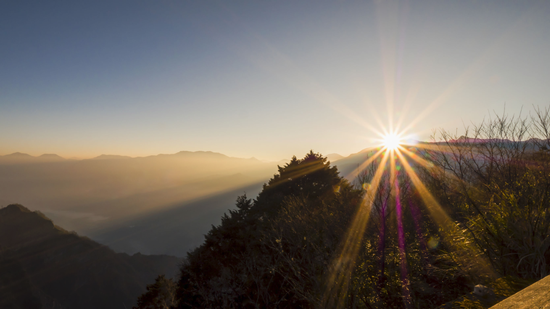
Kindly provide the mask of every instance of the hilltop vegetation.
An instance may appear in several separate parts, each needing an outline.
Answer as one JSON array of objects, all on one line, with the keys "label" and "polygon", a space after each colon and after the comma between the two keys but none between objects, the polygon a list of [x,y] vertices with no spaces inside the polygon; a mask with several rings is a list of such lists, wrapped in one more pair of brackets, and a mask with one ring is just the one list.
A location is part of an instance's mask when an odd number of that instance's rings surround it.
[{"label": "hilltop vegetation", "polygon": [[[311,152],[301,159],[293,158],[263,188],[262,192],[253,201],[244,195],[237,199],[236,208],[223,216],[220,226],[213,226],[202,245],[189,253],[176,285],[159,280],[139,300],[139,308],[151,308],[162,300],[165,306],[180,308],[434,308],[467,294],[478,284],[497,286],[495,279],[506,276],[508,282],[531,282],[549,274],[550,267],[550,155],[550,118],[547,109],[529,122],[524,119],[500,117],[473,128],[474,137],[461,139],[442,131],[440,142],[421,144],[401,150],[402,154],[378,158],[365,168],[353,185],[341,177],[328,160],[319,154]],[[482,308],[498,301],[498,296],[482,303],[469,302]],[[170,300],[162,296],[161,290],[169,290]],[[503,293],[497,291],[496,295],[509,295],[510,291]],[[406,162],[395,159],[406,155]],[[512,287],[518,289],[523,285],[517,284]]]},{"label": "hilltop vegetation", "polygon": [[[302,159],[294,158],[269,181],[254,201],[242,196],[237,199],[237,209],[224,216],[221,225],[212,228],[202,246],[189,253],[186,264],[182,268],[177,293],[179,308],[217,307],[308,308],[341,306],[348,307],[400,307],[403,303],[400,254],[395,210],[388,207],[394,197],[390,187],[383,188],[373,202],[368,224],[352,238],[346,238],[348,232],[365,201],[365,190],[354,185],[339,176],[336,168],[320,155],[311,152]],[[437,229],[424,211],[415,206],[421,203],[404,176],[398,180],[402,198],[410,206],[403,209],[403,235],[407,244],[408,280],[412,288],[408,297],[421,307],[432,307],[458,297],[470,290],[467,275],[458,269],[458,264],[448,257],[444,245],[429,248],[427,243],[439,238]],[[359,249],[353,257],[342,252],[346,242],[358,242]],[[366,172],[361,180],[368,183],[374,175]],[[339,275],[341,271],[348,271],[346,278]],[[352,267],[343,267],[344,262]]]},{"label": "hilltop vegetation", "polygon": [[[459,137],[440,130],[437,141],[402,147],[398,150],[376,149],[342,159],[346,174],[359,175],[352,182],[344,178],[328,159],[311,151],[302,158],[292,157],[264,186],[254,200],[245,194],[237,198],[235,207],[222,216],[220,224],[212,226],[201,245],[188,253],[175,278],[170,278],[170,270],[182,261],[176,257],[117,254],[107,247],[56,226],[43,214],[16,204],[0,209],[0,308],[97,308],[117,308],[122,304],[139,308],[423,308],[467,306],[485,308],[550,273],[550,109],[537,111],[536,117],[527,119],[501,116],[474,127]],[[477,284],[488,285],[490,297],[483,297],[470,293]],[[34,173],[26,163],[1,166],[5,170],[19,170]],[[103,158],[89,164],[105,167],[114,158]],[[178,234],[172,234],[170,242],[188,245]],[[126,168],[136,163],[127,158],[117,158]],[[52,167],[38,162],[31,167],[46,170]],[[166,241],[152,233],[150,238],[160,243]],[[169,156],[170,161],[182,163],[181,158]],[[243,166],[257,163],[237,160]]]}]

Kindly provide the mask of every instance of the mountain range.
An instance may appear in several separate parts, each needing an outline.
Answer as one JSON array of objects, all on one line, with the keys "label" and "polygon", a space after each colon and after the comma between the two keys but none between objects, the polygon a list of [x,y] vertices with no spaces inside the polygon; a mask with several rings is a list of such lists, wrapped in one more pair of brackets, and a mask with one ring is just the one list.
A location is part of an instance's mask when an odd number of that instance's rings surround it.
[{"label": "mountain range", "polygon": [[[35,157],[19,153],[0,157],[0,205],[19,203],[40,211],[68,230],[72,230],[108,245],[118,252],[156,254],[169,254],[183,257],[187,251],[201,243],[204,235],[212,224],[217,224],[224,212],[233,207],[236,197],[245,193],[254,196],[260,191],[263,184],[276,172],[277,164],[263,162],[253,158],[233,158],[219,153],[202,151],[198,152],[183,151],[178,153],[135,158],[120,156],[106,155],[84,160],[67,160],[55,155],[56,160],[44,160],[55,156]],[[178,240],[174,235],[182,236]]]},{"label": "mountain range", "polygon": [[[0,205],[20,203],[41,211],[60,225],[107,245],[117,252],[155,254],[167,254],[183,257],[190,250],[200,245],[211,226],[219,224],[223,214],[234,207],[236,198],[244,194],[254,199],[264,184],[276,173],[278,165],[283,166],[286,162],[263,162],[253,158],[234,158],[218,153],[206,151],[182,151],[177,153],[135,158],[115,155],[102,155],[95,158],[82,160],[68,160],[56,155],[43,155],[38,157],[17,153],[0,157]],[[371,147],[345,157],[335,153],[326,156],[333,165],[337,166],[340,174],[353,183],[357,175],[354,171],[378,150]]]},{"label": "mountain range", "polygon": [[[182,151],[177,153],[135,158],[113,155],[102,155],[92,159],[80,160],[67,160],[55,155],[35,157],[19,153],[0,157],[0,206],[18,202],[40,211],[68,230],[75,231],[110,247],[117,252],[153,254],[167,254],[182,257],[190,250],[200,245],[211,226],[219,224],[223,214],[234,207],[236,198],[244,194],[254,199],[264,185],[285,162],[263,162],[253,158],[233,158],[219,153],[204,151],[193,152]],[[352,172],[377,150],[370,148],[345,157],[338,154],[331,154],[326,157],[339,168],[340,174],[353,182],[357,176]],[[58,159],[45,161],[45,157]]]}]

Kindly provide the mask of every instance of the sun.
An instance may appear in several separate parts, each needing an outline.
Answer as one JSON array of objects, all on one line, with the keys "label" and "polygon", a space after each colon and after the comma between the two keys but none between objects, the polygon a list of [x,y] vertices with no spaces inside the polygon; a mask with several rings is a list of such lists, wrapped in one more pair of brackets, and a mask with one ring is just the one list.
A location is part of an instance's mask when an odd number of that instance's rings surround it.
[{"label": "sun", "polygon": [[397,135],[393,134],[389,134],[383,137],[383,146],[388,149],[390,150],[394,150],[398,148],[401,142],[401,140]]}]

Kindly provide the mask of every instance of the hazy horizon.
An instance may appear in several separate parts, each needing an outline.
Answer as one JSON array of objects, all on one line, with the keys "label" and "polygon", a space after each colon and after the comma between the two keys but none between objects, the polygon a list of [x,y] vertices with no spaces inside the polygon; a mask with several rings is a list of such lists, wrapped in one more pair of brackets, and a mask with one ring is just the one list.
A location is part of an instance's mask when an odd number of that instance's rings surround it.
[{"label": "hazy horizon", "polygon": [[471,122],[478,123],[493,111],[517,115],[523,107],[524,115],[534,106],[547,106],[550,102],[546,81],[550,79],[550,65],[545,52],[550,49],[550,4],[546,1],[503,2],[499,1],[425,1],[261,3],[244,1],[174,2],[96,1],[92,3],[5,2],[0,12],[1,41],[9,42],[0,54],[0,153],[55,153],[65,157],[88,158],[107,153],[140,157],[183,150],[209,150],[235,157],[254,157],[264,160],[279,160],[308,152],[349,154],[376,145],[380,135],[393,131],[427,141],[433,129],[441,128],[453,131]]},{"label": "hazy horizon", "polygon": [[[56,153],[48,153],[42,152],[30,153],[19,151],[8,153],[0,153],[0,157],[9,155],[18,154],[29,155],[33,157],[38,157],[46,155],[56,155],[64,159],[71,160],[84,160],[97,158],[103,156],[114,156],[121,157],[138,158],[142,158],[163,155],[169,155],[176,154],[181,152],[200,153],[210,153],[221,154],[231,158],[254,159],[264,162],[279,162],[284,160],[288,160],[291,158],[283,158],[275,160],[264,159],[254,156],[242,157],[232,156],[221,152],[208,150],[182,150],[172,153],[154,153],[142,155],[138,155],[134,156],[128,154],[112,153],[103,153],[86,156],[77,157],[73,156],[72,157],[66,156],[62,154]],[[363,149],[353,152],[347,155],[340,153],[336,152],[323,154],[325,156],[335,154],[345,157],[363,150]],[[299,156],[304,154],[295,154]]]},{"label": "hazy horizon", "polygon": [[240,158],[257,159],[261,161],[270,162],[276,162],[281,160],[265,160],[253,156],[247,157],[238,157],[230,156],[220,152],[208,150],[182,150],[172,153],[154,153],[143,155],[137,155],[135,156],[127,154],[115,153],[103,153],[77,157],[73,156],[72,157],[66,156],[62,154],[56,153],[46,153],[42,152],[30,153],[19,151],[8,153],[0,154],[0,157],[10,155],[16,154],[29,155],[33,157],[38,157],[46,155],[56,155],[64,159],[77,160],[84,160],[97,158],[103,156],[129,157],[130,158],[141,158],[155,156],[176,154],[181,152],[202,153],[200,152],[209,153],[213,153],[225,155],[229,157]]},{"label": "hazy horizon", "polygon": [[[266,181],[277,171],[277,163],[231,157],[211,152],[185,152],[181,153],[132,158],[85,160],[65,160],[45,158],[10,158],[0,157],[0,205],[17,204],[42,212],[61,227],[98,240],[116,250],[134,253],[138,251],[175,254],[181,256],[189,249],[200,243],[209,226],[219,221],[222,214],[233,207],[236,197],[246,192],[254,196]],[[166,238],[169,233],[180,234],[181,238]],[[148,238],[153,234],[168,241]]]}]

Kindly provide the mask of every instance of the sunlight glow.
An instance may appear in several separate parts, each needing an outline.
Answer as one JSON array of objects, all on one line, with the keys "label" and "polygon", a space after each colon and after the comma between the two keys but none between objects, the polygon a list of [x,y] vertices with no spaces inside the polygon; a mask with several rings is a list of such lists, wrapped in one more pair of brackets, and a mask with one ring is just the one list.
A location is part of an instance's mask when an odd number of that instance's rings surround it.
[{"label": "sunlight glow", "polygon": [[391,150],[395,150],[399,147],[401,143],[401,139],[395,134],[389,134],[385,136],[384,137],[383,142],[383,146],[388,149]]},{"label": "sunlight glow", "polygon": [[[323,308],[339,308],[343,307],[344,299],[337,296],[346,293],[349,287],[351,275],[355,264],[354,263],[360,250],[361,243],[371,212],[372,206],[376,196],[389,156],[385,153],[372,179],[371,183],[351,224],[344,238],[344,242],[340,252],[337,257],[332,262],[331,268],[328,275],[328,280],[329,284],[322,299]],[[377,158],[378,155],[370,158]]]},{"label": "sunlight glow", "polygon": [[[471,244],[462,245],[458,246],[455,238],[465,236],[463,231],[447,214],[422,181],[416,171],[419,168],[438,169],[430,160],[430,152],[445,151],[436,145],[416,142],[413,135],[404,135],[400,132],[382,129],[385,133],[380,140],[380,146],[368,149],[364,161],[348,175],[348,179],[360,176],[371,165],[371,179],[365,179],[366,183],[361,184],[362,188],[366,191],[363,200],[354,217],[343,240],[342,246],[337,256],[332,262],[331,268],[328,274],[328,284],[322,301],[325,307],[344,308],[344,303],[340,296],[346,294],[349,288],[355,260],[357,259],[364,233],[367,227],[375,199],[378,193],[389,189],[391,197],[388,201],[388,207],[392,207],[396,212],[398,244],[402,290],[405,305],[407,309],[412,303],[406,253],[407,247],[403,218],[405,209],[409,208],[415,220],[417,236],[425,249],[426,243],[419,227],[420,225],[418,213],[410,194],[401,192],[400,183],[409,183],[403,190],[414,190],[438,227],[442,243],[448,246],[457,262],[477,273],[482,273],[489,277],[495,276],[488,260],[484,258],[479,250]],[[431,247],[435,246],[435,241],[431,240],[426,244]],[[386,232],[382,231],[381,241],[385,242],[384,236]],[[471,260],[472,255],[478,257],[475,261]]]}]

